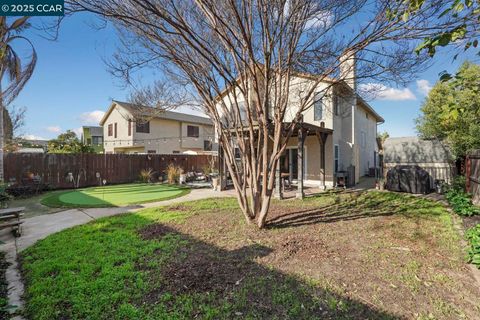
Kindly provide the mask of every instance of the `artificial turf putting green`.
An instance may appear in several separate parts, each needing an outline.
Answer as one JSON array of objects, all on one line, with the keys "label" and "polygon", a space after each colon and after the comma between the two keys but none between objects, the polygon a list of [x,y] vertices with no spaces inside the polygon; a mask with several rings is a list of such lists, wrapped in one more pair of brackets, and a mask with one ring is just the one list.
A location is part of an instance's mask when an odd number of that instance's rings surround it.
[{"label": "artificial turf putting green", "polygon": [[132,204],[159,201],[175,198],[189,193],[190,189],[184,187],[161,184],[125,184],[121,185],[115,185],[100,187],[94,187],[82,189],[72,190],[61,192],[55,192],[48,195],[41,200],[41,204],[52,207],[111,207]]}]

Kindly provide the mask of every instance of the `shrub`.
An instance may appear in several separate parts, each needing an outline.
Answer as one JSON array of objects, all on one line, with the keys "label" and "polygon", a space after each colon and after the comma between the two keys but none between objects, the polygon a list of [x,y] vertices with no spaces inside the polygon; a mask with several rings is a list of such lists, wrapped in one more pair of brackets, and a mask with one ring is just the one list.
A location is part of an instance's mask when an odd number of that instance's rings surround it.
[{"label": "shrub", "polygon": [[147,183],[151,182],[153,175],[153,170],[151,169],[142,169],[140,172],[139,177],[141,182],[146,183]]},{"label": "shrub", "polygon": [[452,188],[446,194],[446,198],[455,213],[462,216],[472,216],[480,213],[480,209],[472,204],[471,197],[469,194],[461,190],[457,190]]},{"label": "shrub", "polygon": [[471,196],[465,192],[465,183],[466,181],[464,176],[458,176],[453,180],[452,184],[447,187],[446,198],[455,213],[462,216],[472,216],[480,213],[480,208],[474,206],[471,200]]},{"label": "shrub", "polygon": [[470,247],[468,251],[468,258],[469,262],[475,264],[479,269],[480,267],[480,224],[477,224],[476,226],[470,229],[466,232],[466,236],[469,243]]},{"label": "shrub", "polygon": [[462,191],[465,191],[466,189],[466,180],[465,176],[456,176],[453,180],[452,184],[451,185],[451,189]]},{"label": "shrub", "polygon": [[3,207],[10,201],[12,197],[11,195],[7,193],[7,185],[5,184],[0,184],[0,206]]},{"label": "shrub", "polygon": [[183,169],[180,167],[173,164],[169,164],[166,170],[168,184],[174,184],[178,182],[179,180],[180,174],[184,173],[183,172]]}]

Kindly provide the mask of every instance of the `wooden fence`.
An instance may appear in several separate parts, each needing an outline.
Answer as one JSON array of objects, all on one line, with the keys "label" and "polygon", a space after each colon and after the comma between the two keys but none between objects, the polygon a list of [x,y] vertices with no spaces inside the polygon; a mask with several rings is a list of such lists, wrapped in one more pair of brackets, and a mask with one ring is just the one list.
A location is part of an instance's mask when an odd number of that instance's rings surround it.
[{"label": "wooden fence", "polygon": [[206,165],[216,165],[216,156],[207,155],[159,154],[138,155],[116,154],[51,154],[9,153],[4,155],[4,176],[6,182],[15,182],[21,184],[25,184],[35,179],[39,180],[54,189],[72,188],[74,184],[69,177],[69,172],[79,183],[79,187],[93,186],[98,185],[105,179],[108,184],[130,183],[139,180],[139,174],[142,169],[152,169],[158,174],[163,173],[170,163],[180,166],[185,172],[194,171],[201,171]]},{"label": "wooden fence", "polygon": [[472,194],[472,199],[475,204],[480,204],[480,150],[474,150],[467,155],[466,164],[466,179],[467,191]]}]

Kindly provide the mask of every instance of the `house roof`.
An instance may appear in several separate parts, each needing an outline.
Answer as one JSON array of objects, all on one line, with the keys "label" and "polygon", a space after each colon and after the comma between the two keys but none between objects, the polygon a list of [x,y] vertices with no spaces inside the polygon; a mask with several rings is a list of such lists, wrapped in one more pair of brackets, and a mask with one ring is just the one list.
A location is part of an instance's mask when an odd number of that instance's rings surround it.
[{"label": "house roof", "polygon": [[154,108],[145,106],[141,106],[125,102],[113,100],[110,107],[100,122],[100,125],[103,125],[110,114],[117,104],[127,110],[132,116],[134,118],[147,117],[151,117],[161,119],[165,119],[179,121],[184,122],[201,124],[208,125],[213,125],[212,121],[208,118],[204,117],[166,110],[161,110]]},{"label": "house roof", "polygon": [[377,123],[384,123],[384,118],[379,115],[363,98],[359,95],[357,93],[357,99],[364,108],[374,116],[377,121]]},{"label": "house roof", "polygon": [[[354,91],[345,81],[336,79],[331,77],[323,76],[316,75],[298,71],[293,74],[298,77],[313,80],[321,80],[321,82],[325,82],[333,84],[342,86],[352,92]],[[366,110],[374,116],[378,123],[382,123],[386,120],[382,117],[374,110],[372,106],[357,93],[355,93],[358,101]],[[231,89],[231,87],[226,87],[213,99],[216,100],[223,98]],[[239,80],[237,78],[237,83]]]},{"label": "house roof", "polygon": [[81,128],[86,129],[88,129],[89,130],[91,135],[94,136],[103,136],[103,127],[99,126],[84,126]]},{"label": "house roof", "polygon": [[445,144],[438,140],[424,140],[417,137],[403,137],[399,138],[388,138],[384,143],[384,163],[448,163],[454,160],[449,149]]}]

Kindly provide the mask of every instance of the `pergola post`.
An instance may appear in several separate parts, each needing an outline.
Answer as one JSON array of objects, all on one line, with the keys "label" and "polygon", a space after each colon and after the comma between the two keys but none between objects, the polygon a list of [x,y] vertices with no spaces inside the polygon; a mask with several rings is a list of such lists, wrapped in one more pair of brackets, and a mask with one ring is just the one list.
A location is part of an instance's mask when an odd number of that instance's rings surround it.
[{"label": "pergola post", "polygon": [[328,135],[327,133],[318,131],[316,133],[320,146],[320,168],[322,176],[321,177],[321,183],[320,187],[324,189],[325,191],[326,187],[325,156],[325,146]]},{"label": "pergola post", "polygon": [[277,161],[275,176],[275,184],[274,197],[277,199],[283,199],[282,185],[281,168],[280,160]]},{"label": "pergola post", "polygon": [[303,186],[304,178],[304,149],[305,133],[303,128],[299,128],[298,133],[297,165],[298,165],[297,176],[297,189],[296,198],[301,199],[305,198],[304,197],[304,184]]}]

